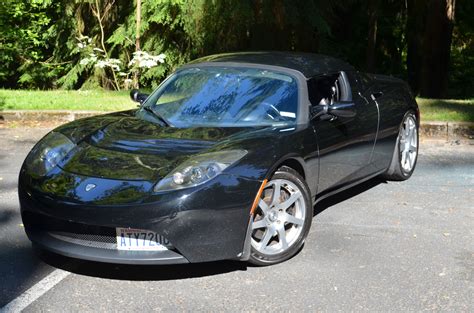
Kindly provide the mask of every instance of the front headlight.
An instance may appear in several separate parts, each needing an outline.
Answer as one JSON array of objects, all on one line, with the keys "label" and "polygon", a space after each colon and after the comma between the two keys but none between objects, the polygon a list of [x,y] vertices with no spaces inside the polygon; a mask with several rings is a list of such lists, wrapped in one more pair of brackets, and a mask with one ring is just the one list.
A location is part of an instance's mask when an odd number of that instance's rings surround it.
[{"label": "front headlight", "polygon": [[247,154],[247,151],[243,150],[228,150],[197,155],[184,162],[160,181],[154,188],[156,192],[160,191],[177,190],[197,186],[206,182],[217,176],[225,169],[239,160]]},{"label": "front headlight", "polygon": [[26,166],[31,175],[39,177],[45,176],[50,171],[74,148],[75,144],[72,142],[65,136],[60,133],[55,132],[51,132],[42,139],[32,150],[29,154],[26,160]]}]

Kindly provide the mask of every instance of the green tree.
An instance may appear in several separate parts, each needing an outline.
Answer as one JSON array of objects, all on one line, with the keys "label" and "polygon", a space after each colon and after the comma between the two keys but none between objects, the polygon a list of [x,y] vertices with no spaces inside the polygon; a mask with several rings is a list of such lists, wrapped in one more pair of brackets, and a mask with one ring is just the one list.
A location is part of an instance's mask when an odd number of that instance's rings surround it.
[{"label": "green tree", "polygon": [[68,61],[64,61],[62,53],[65,49],[65,45],[72,32],[72,24],[68,23],[67,19],[61,19],[65,7],[61,1],[43,0],[8,0],[0,2],[0,31],[2,35],[0,39],[0,86],[5,87],[44,88],[52,88],[56,86],[54,79],[68,67]]}]

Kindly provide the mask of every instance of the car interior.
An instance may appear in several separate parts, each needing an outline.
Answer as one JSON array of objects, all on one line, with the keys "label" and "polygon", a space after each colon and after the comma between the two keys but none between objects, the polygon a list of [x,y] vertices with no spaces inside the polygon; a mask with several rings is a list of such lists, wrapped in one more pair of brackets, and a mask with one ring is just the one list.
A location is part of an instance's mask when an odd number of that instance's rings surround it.
[{"label": "car interior", "polygon": [[351,101],[350,89],[346,79],[344,73],[340,72],[340,73],[325,75],[312,78],[308,81],[308,85],[309,99],[312,105],[330,105],[336,102],[343,101]]}]

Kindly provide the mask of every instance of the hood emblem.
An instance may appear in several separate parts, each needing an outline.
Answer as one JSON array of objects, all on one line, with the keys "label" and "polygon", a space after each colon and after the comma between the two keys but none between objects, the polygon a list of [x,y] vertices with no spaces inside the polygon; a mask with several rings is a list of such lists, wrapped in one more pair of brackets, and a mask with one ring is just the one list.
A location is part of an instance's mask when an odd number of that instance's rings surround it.
[{"label": "hood emblem", "polygon": [[87,184],[85,188],[86,193],[87,192],[95,188],[97,186],[94,184]]}]

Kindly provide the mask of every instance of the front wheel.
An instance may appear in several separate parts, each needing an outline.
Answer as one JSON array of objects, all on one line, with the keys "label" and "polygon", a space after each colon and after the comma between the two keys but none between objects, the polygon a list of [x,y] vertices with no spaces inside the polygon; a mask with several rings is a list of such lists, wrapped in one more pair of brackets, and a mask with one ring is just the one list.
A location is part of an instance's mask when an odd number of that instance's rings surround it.
[{"label": "front wheel", "polygon": [[276,171],[271,179],[264,188],[257,208],[254,214],[254,219],[252,224],[251,251],[249,262],[259,266],[275,264],[286,260],[292,257],[300,250],[309,231],[313,215],[312,205],[309,190],[304,180],[297,172],[290,168],[283,167]]},{"label": "front wheel", "polygon": [[418,124],[415,114],[409,111],[405,116],[400,127],[399,134],[397,138],[395,149],[390,166],[384,176],[387,180],[402,181],[410,178],[415,168],[417,160],[419,143]]}]

